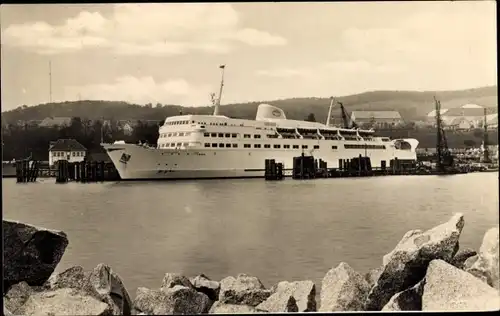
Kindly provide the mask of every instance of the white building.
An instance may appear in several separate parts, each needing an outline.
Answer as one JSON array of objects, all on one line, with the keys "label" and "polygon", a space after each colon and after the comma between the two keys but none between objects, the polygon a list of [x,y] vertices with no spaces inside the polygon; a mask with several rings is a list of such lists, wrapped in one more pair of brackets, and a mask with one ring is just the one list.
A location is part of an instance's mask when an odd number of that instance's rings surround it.
[{"label": "white building", "polygon": [[86,148],[81,144],[74,139],[60,139],[54,142],[51,142],[49,149],[49,165],[52,166],[58,161],[62,160],[66,160],[69,162],[78,162],[83,161],[86,155]]}]

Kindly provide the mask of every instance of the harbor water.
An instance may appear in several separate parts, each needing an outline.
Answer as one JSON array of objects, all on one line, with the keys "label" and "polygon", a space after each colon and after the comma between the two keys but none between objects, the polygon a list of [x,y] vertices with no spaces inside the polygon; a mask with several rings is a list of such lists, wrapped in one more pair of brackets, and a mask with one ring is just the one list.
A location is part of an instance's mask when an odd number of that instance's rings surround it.
[{"label": "harbor water", "polygon": [[190,276],[203,273],[216,280],[240,273],[245,273],[259,277],[267,288],[282,280],[313,280],[319,288],[322,278],[329,269],[345,261],[361,274],[381,265],[383,255],[391,251],[405,233],[413,229],[427,229],[448,220],[455,211],[465,213],[465,224],[460,247],[478,249],[485,231],[498,223],[498,172],[444,176],[404,176],[365,178],[326,179],[303,181],[288,180],[268,183],[262,179],[159,182],[96,183],[88,184],[72,183],[55,185],[55,179],[40,179],[38,183],[16,184],[16,179],[3,179],[3,218],[67,232],[70,243],[56,271],[61,271],[71,266],[80,265],[89,270],[101,262],[109,265],[121,276],[132,297],[139,286],[159,288],[165,272],[175,272]]}]

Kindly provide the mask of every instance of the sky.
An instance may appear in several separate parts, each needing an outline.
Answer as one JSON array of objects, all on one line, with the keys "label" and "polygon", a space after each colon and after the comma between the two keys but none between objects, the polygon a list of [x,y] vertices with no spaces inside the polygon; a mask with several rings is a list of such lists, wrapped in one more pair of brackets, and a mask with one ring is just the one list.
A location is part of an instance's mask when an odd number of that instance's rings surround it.
[{"label": "sky", "polygon": [[87,5],[65,4],[0,5],[1,41],[1,90],[2,112],[23,105],[34,105],[47,102],[91,99],[125,101],[141,104],[156,103],[195,106],[209,105],[211,92],[218,93],[221,73],[218,65],[225,64],[225,82],[222,103],[272,100],[295,97],[320,97],[339,96],[376,90],[458,90],[497,84],[496,6],[494,1],[372,2],[264,3],[201,3],[91,4]]}]

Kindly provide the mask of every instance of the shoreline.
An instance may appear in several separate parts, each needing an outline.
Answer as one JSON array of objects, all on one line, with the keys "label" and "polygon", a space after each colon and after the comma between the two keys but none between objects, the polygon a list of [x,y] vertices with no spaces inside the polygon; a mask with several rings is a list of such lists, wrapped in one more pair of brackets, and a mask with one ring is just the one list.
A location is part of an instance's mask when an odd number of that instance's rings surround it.
[{"label": "shoreline", "polygon": [[[465,223],[463,215],[458,212],[448,221],[426,231],[414,230],[407,232],[392,251],[383,257],[381,266],[372,270],[363,276],[351,268],[348,263],[343,262],[327,271],[320,285],[310,280],[278,283],[267,289],[257,277],[244,274],[226,277],[217,282],[202,274],[190,278],[174,273],[166,273],[159,289],[138,288],[133,301],[119,275],[104,263],[90,271],[76,265],[59,273],[53,273],[69,242],[65,233],[36,227],[22,223],[3,220],[5,243],[4,283],[8,288],[4,293],[4,313],[31,315],[37,310],[43,314],[70,314],[76,312],[92,315],[174,314],[227,313],[367,311],[446,310],[498,310],[500,306],[498,272],[498,226],[488,230],[478,251],[467,249],[459,249],[459,238]],[[15,256],[29,256],[36,252],[38,256],[27,274],[26,266],[21,266]],[[22,241],[29,251],[23,254],[15,254],[15,245],[19,246]],[[34,239],[39,241],[37,245],[30,243]]]}]

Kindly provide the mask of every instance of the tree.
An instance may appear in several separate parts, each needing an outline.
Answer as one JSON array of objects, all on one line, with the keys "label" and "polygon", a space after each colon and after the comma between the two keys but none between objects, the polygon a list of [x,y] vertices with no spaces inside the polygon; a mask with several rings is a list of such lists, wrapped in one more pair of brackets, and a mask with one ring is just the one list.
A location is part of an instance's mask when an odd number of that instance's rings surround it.
[{"label": "tree", "polygon": [[306,117],[305,121],[312,122],[316,122],[316,119],[314,113],[308,113],[310,114]]}]

